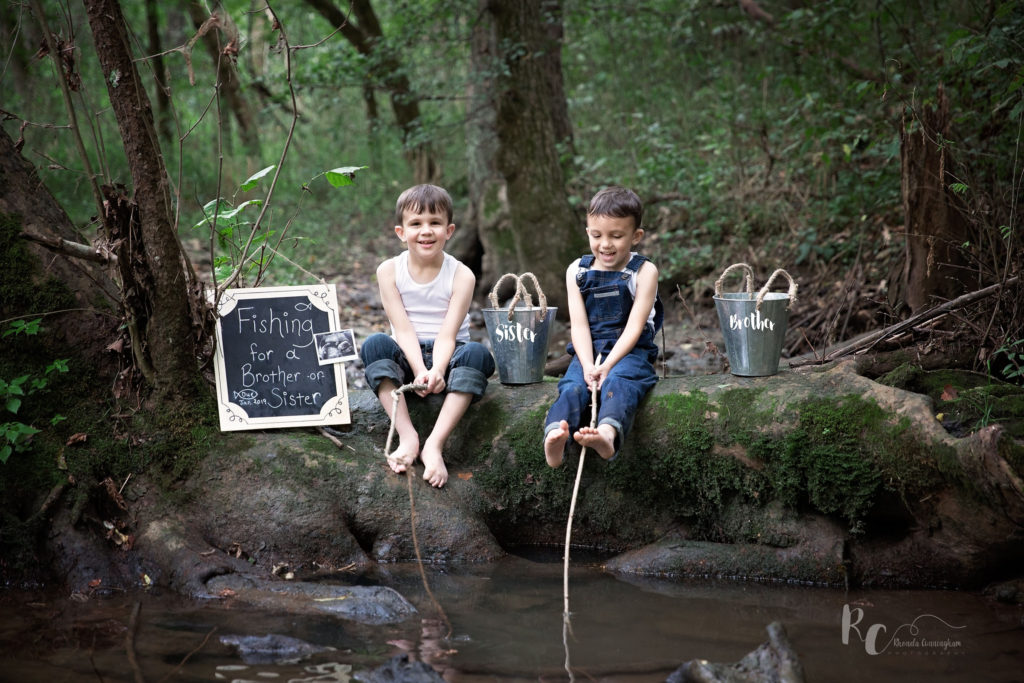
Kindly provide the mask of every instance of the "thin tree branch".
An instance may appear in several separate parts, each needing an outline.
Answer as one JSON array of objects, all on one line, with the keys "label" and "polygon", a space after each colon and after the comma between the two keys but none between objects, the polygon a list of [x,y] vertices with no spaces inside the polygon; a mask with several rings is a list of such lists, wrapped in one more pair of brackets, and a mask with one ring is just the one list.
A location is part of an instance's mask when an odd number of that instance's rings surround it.
[{"label": "thin tree branch", "polygon": [[870,334],[849,344],[824,355],[820,360],[812,360],[794,361],[790,363],[790,367],[824,363],[869,349],[881,341],[955,309],[961,308],[998,293],[1005,287],[1015,284],[1019,281],[1019,276],[1015,276],[1004,281],[961,296],[921,312],[901,322]]},{"label": "thin tree branch", "polygon": [[74,242],[55,236],[48,236],[24,230],[19,233],[19,237],[39,244],[55,252],[71,257],[107,264],[116,264],[118,260],[117,256],[113,252],[88,245]]}]

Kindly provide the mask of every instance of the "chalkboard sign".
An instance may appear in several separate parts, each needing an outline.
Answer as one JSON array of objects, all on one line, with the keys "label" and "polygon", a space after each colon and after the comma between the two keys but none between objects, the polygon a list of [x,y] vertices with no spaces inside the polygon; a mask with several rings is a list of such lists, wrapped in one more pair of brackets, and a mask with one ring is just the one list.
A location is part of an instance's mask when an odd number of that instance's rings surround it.
[{"label": "chalkboard sign", "polygon": [[321,366],[314,341],[314,334],[336,331],[339,327],[335,285],[308,286],[231,289],[224,292],[218,306],[217,339],[215,368],[220,426],[222,431],[269,428],[349,424],[350,416],[342,363]]}]

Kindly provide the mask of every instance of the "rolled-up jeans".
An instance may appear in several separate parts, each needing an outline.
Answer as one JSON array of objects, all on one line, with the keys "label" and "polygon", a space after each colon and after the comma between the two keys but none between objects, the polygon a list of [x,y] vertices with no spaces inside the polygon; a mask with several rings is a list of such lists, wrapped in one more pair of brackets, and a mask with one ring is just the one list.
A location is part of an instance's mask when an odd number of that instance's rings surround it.
[{"label": "rolled-up jeans", "polygon": [[[456,346],[445,372],[446,391],[472,394],[474,402],[484,395],[488,379],[495,371],[495,363],[488,349],[478,342],[456,342]],[[392,337],[383,333],[375,333],[366,339],[359,353],[364,365],[366,382],[375,395],[382,381],[389,378],[397,387],[410,383],[415,379],[413,371],[403,351]],[[432,366],[433,342],[421,342],[420,346],[424,362],[428,368]]]},{"label": "rolled-up jeans", "polygon": [[[615,364],[605,379],[598,395],[597,425],[608,424],[616,429],[616,437],[614,445],[616,455],[631,426],[635,415],[642,400],[658,381],[657,373],[648,359],[648,352],[636,348]],[[559,394],[549,411],[545,420],[544,436],[559,426],[561,420],[567,421],[571,432],[590,422],[584,419],[584,411],[590,406],[591,393],[587,386],[580,361],[574,354],[569,367],[558,385]]]}]

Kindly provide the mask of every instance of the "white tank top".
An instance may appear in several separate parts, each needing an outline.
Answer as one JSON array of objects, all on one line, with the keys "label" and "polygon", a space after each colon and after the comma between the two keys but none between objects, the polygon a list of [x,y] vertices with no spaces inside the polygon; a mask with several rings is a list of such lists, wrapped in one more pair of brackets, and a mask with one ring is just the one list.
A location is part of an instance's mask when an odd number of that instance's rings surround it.
[{"label": "white tank top", "polygon": [[[408,251],[404,251],[393,259],[396,285],[408,317],[420,341],[432,341],[437,338],[448,309],[453,292],[455,275],[460,263],[455,257],[445,253],[442,266],[437,276],[429,283],[418,283],[412,277],[408,268]],[[456,335],[456,341],[469,341],[469,317],[467,313]]]}]

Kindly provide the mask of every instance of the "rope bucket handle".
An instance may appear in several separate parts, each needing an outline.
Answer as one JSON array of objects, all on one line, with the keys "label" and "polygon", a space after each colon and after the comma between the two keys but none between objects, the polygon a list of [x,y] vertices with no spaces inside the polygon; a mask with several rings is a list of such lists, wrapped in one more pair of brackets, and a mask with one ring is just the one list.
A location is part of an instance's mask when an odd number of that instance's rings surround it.
[{"label": "rope bucket handle", "polygon": [[788,295],[788,300],[786,310],[789,310],[796,298],[798,286],[790,275],[786,270],[779,268],[773,272],[765,284],[759,291],[757,295],[755,310],[759,311],[763,300],[777,276],[782,275],[789,281]]},{"label": "rope bucket handle", "polygon": [[743,271],[744,275],[745,292],[749,295],[753,296],[753,271],[750,265],[741,262],[735,263],[725,269],[716,281],[714,286],[715,290],[715,296],[721,297],[722,293],[722,286],[725,279],[730,272],[737,269]]},{"label": "rope bucket handle", "polygon": [[515,280],[516,290],[514,300],[518,301],[522,287],[520,277],[512,273],[506,273],[499,278],[496,282],[488,296],[492,308],[500,308],[497,296],[501,287],[507,279]]},{"label": "rope bucket handle", "polygon": [[516,284],[515,292],[509,303],[508,312],[508,321],[512,321],[514,317],[514,310],[517,303],[522,299],[528,309],[533,307],[532,298],[523,281],[527,279],[531,280],[537,293],[539,306],[538,321],[542,321],[546,318],[548,310],[546,298],[535,275],[531,272],[527,272],[519,276],[512,273],[506,273],[498,279],[488,297],[493,309],[500,308],[497,297],[498,290],[507,278],[513,279]]}]

